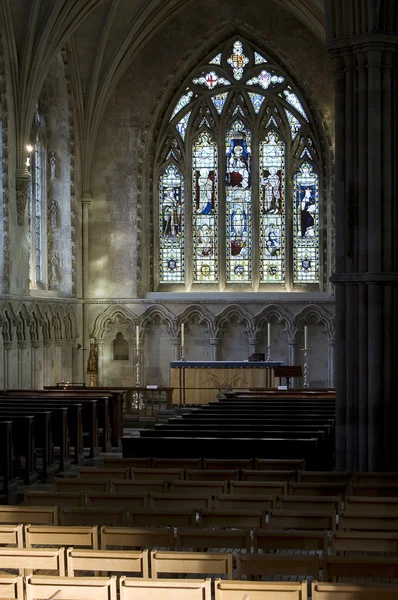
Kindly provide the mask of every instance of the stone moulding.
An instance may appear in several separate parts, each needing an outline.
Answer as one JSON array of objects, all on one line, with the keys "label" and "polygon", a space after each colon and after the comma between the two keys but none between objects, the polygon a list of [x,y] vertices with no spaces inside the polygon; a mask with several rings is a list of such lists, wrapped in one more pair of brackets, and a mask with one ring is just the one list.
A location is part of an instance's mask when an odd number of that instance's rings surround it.
[{"label": "stone moulding", "polygon": [[16,193],[17,215],[17,220],[18,226],[23,226],[25,217],[26,208],[28,201],[29,197],[30,181],[30,176],[25,176],[23,177],[16,177]]}]

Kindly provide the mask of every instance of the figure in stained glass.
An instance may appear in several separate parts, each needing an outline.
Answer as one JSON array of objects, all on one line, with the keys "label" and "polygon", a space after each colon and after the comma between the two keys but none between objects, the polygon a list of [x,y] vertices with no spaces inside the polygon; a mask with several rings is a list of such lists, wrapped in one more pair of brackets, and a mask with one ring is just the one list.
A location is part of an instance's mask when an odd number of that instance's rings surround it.
[{"label": "figure in stained glass", "polygon": [[214,211],[214,205],[215,195],[214,191],[215,177],[215,172],[206,168],[202,168],[198,171],[196,171],[196,184],[197,188],[196,201],[196,213],[199,214],[207,215]]},{"label": "figure in stained glass", "polygon": [[247,245],[248,231],[247,223],[248,219],[245,209],[241,206],[238,205],[231,213],[230,236],[231,234],[231,255],[236,256],[247,257],[248,253]]},{"label": "figure in stained glass", "polygon": [[180,236],[182,232],[182,204],[180,196],[181,188],[166,188],[162,207],[163,211],[163,238],[171,238]]},{"label": "figure in stained glass", "polygon": [[315,233],[314,228],[314,214],[316,210],[316,203],[314,195],[314,187],[310,186],[305,189],[300,203],[300,207],[301,237],[314,237]]},{"label": "figure in stained glass", "polygon": [[265,254],[269,257],[279,257],[281,252],[281,248],[280,233],[279,228],[277,224],[272,222],[265,228],[265,244],[264,246],[265,250]]},{"label": "figure in stained glass", "polygon": [[263,212],[273,214],[281,212],[281,171],[275,167],[271,167],[268,169],[263,170],[263,177],[261,183],[263,187]]},{"label": "figure in stained glass", "polygon": [[227,151],[227,186],[234,188],[241,188],[246,189],[251,186],[251,173],[250,169],[251,155],[251,151],[250,142],[248,145],[248,137],[250,133],[246,131],[242,122],[238,121],[233,124],[232,130],[228,132],[229,144]]},{"label": "figure in stained glass", "polygon": [[198,229],[198,254],[203,257],[207,258],[211,257],[214,253],[214,230],[211,224],[204,222]]}]

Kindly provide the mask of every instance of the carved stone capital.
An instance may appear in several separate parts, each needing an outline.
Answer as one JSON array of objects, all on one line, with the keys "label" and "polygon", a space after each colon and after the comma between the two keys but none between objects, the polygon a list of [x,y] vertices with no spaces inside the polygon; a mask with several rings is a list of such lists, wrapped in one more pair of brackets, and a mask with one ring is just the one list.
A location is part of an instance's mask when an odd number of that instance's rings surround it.
[{"label": "carved stone capital", "polygon": [[14,346],[15,348],[14,342],[7,341],[5,342],[4,343],[4,349],[8,351],[10,351],[14,349]]},{"label": "carved stone capital", "polygon": [[18,349],[23,350],[27,349],[28,345],[28,343],[24,341],[19,341],[18,344]]},{"label": "carved stone capital", "polygon": [[38,349],[42,347],[43,346],[43,342],[40,340],[35,340],[31,342],[31,345],[33,349]]},{"label": "carved stone capital", "polygon": [[172,346],[176,347],[181,345],[181,339],[179,338],[171,338],[171,342]]},{"label": "carved stone capital", "polygon": [[288,338],[287,341],[289,346],[296,346],[297,344],[297,339],[295,338]]},{"label": "carved stone capital", "polygon": [[16,192],[17,214],[17,220],[18,226],[23,226],[25,217],[26,206],[28,201],[29,196],[30,182],[30,175],[26,172],[23,171],[22,173],[16,175]]},{"label": "carved stone capital", "polygon": [[220,342],[220,338],[210,338],[210,345],[213,346],[219,346]]}]

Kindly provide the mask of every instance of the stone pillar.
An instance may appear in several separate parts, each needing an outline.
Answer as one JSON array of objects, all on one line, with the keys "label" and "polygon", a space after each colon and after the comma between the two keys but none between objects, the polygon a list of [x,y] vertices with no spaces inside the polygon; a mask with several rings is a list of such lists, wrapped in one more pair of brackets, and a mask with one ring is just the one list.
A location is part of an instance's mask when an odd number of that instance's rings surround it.
[{"label": "stone pillar", "polygon": [[31,358],[31,381],[33,389],[39,389],[43,388],[44,383],[43,374],[43,345],[42,341],[32,341],[31,344],[32,351]]},{"label": "stone pillar", "polygon": [[331,280],[336,286],[336,376],[337,411],[336,434],[336,465],[339,470],[382,471],[396,470],[398,459],[398,446],[396,442],[396,427],[398,412],[394,389],[398,352],[396,342],[398,331],[398,241],[397,182],[396,167],[398,160],[396,128],[398,111],[397,90],[397,59],[398,39],[395,20],[385,17],[394,9],[392,0],[374,4],[371,11],[367,0],[358,0],[354,3],[325,0],[328,41],[327,48],[333,62],[335,82],[336,162],[336,271]]},{"label": "stone pillar", "polygon": [[335,340],[333,339],[328,339],[328,387],[333,389],[335,385],[334,380],[334,376],[335,364],[334,366],[335,358]]},{"label": "stone pillar", "polygon": [[171,342],[172,346],[173,356],[172,361],[176,361],[180,360],[180,356],[181,352],[180,353],[181,343],[181,339],[179,338],[171,338]]},{"label": "stone pillar", "polygon": [[103,385],[104,385],[104,364],[103,357],[104,341],[103,339],[95,338],[95,344],[97,348],[98,358],[98,367],[97,384],[98,386]]},{"label": "stone pillar", "polygon": [[30,172],[26,169],[16,169],[15,172],[16,197],[17,211],[17,220],[18,226],[23,226],[24,224],[27,206],[29,197],[30,181]]},{"label": "stone pillar", "polygon": [[87,193],[83,193],[81,200],[82,204],[82,239],[83,275],[82,279],[83,283],[83,296],[87,297],[88,293],[89,283],[89,215],[89,207],[92,199],[90,193],[86,192]]},{"label": "stone pillar", "polygon": [[214,361],[218,361],[219,359],[220,339],[221,338],[210,338],[211,354],[211,360]]},{"label": "stone pillar", "polygon": [[26,381],[28,372],[26,368],[27,361],[26,358],[26,352],[28,347],[28,343],[20,340],[17,344],[18,352],[18,389],[28,389],[31,387],[29,381]]},{"label": "stone pillar", "polygon": [[4,389],[12,389],[13,385],[12,378],[12,374],[9,372],[12,368],[12,360],[10,359],[10,355],[13,350],[14,346],[13,342],[7,342],[9,341],[3,343],[4,353]]},{"label": "stone pillar", "polygon": [[[295,338],[288,338],[289,356],[289,365],[293,366],[298,364],[297,363],[297,339]],[[296,378],[291,378],[290,383],[291,387],[295,387],[296,385]]]},{"label": "stone pillar", "polygon": [[258,338],[249,338],[250,354],[250,355],[258,352]]},{"label": "stone pillar", "polygon": [[54,363],[55,347],[53,341],[49,340],[45,340],[43,343],[43,361],[44,381],[44,385],[55,385]]}]

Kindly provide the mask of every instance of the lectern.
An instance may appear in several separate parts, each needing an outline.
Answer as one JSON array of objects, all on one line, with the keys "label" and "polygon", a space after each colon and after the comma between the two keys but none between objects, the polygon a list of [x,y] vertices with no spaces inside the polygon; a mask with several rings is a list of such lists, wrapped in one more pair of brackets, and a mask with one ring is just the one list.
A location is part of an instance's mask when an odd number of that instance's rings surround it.
[{"label": "lectern", "polygon": [[290,378],[295,377],[302,377],[302,370],[301,366],[279,366],[274,368],[274,377],[283,377],[286,379],[287,389],[289,389],[290,385]]}]

